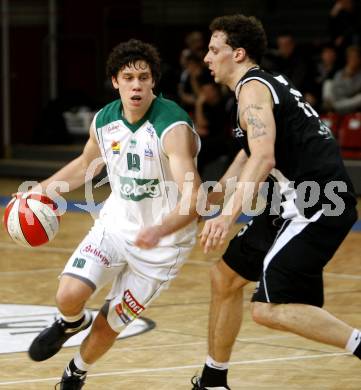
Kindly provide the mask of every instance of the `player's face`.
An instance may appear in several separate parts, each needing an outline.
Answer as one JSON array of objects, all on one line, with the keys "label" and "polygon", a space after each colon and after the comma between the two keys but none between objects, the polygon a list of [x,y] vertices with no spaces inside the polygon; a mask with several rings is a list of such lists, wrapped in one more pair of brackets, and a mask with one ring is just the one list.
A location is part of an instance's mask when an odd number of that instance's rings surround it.
[{"label": "player's face", "polygon": [[214,31],[210,40],[208,48],[208,52],[205,57],[204,61],[208,66],[214,78],[217,83],[227,84],[233,67],[233,51],[232,47],[226,44],[227,37],[225,33],[221,31]]},{"label": "player's face", "polygon": [[114,88],[118,89],[124,108],[133,111],[141,110],[148,107],[148,106],[153,99],[153,91],[154,83],[149,65],[143,61],[137,61],[136,63],[125,67],[119,71],[116,78],[112,78]]}]

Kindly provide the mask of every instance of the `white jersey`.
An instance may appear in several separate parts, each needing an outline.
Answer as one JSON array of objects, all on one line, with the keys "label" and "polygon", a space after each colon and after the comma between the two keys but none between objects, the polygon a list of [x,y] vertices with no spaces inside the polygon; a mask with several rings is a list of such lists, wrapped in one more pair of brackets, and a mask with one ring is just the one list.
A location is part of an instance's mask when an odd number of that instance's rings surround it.
[{"label": "white jersey", "polygon": [[[122,115],[122,104],[119,99],[107,105],[97,113],[94,119],[94,125],[98,142],[107,170],[112,192],[106,201],[100,215],[109,228],[120,233],[128,240],[133,242],[141,227],[160,224],[165,215],[174,209],[179,199],[179,193],[171,173],[169,161],[163,146],[164,137],[167,132],[179,124],[185,125],[196,135],[199,146],[199,138],[187,113],[174,102],[160,97],[155,98],[143,118],[136,123],[130,124]],[[196,221],[176,232],[162,239],[159,245],[166,246],[194,241],[196,233]]]}]

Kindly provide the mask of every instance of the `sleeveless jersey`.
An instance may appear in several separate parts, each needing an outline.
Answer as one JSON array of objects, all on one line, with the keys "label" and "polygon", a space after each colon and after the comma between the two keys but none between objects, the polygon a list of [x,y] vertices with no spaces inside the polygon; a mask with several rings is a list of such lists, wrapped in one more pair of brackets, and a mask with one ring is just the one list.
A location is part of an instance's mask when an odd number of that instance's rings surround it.
[{"label": "sleeveless jersey", "polygon": [[[276,165],[270,174],[270,178],[276,182],[282,200],[281,215],[285,218],[294,217],[301,214],[308,217],[312,215],[322,207],[322,203],[333,204],[325,194],[329,192],[333,182],[343,182],[343,189],[339,192],[335,188],[334,193],[348,203],[355,204],[352,184],[347,174],[336,142],[330,130],[320,119],[318,114],[303,98],[301,93],[295,89],[289,80],[283,75],[274,75],[263,70],[258,67],[253,67],[240,80],[235,89],[235,94],[237,99],[243,85],[252,80],[257,80],[266,86],[271,93],[274,105],[273,111],[276,125],[275,156]],[[301,212],[297,204],[297,197],[301,193],[295,189],[306,188],[306,182],[314,182],[320,190],[318,200],[312,207],[306,208]],[[237,120],[237,127],[234,131],[234,135],[249,156],[250,154],[246,133],[240,126],[239,120]],[[307,201],[307,193],[302,193]]]},{"label": "sleeveless jersey", "polygon": [[[112,191],[101,210],[100,217],[106,221],[108,228],[117,231],[132,242],[141,228],[161,223],[164,216],[174,209],[179,198],[176,186],[171,173],[169,161],[163,147],[164,136],[172,129],[179,124],[185,125],[196,135],[199,146],[199,138],[187,113],[175,103],[162,97],[156,97],[142,119],[132,125],[122,115],[122,105],[119,99],[107,105],[97,113],[94,119],[96,135],[106,168]],[[169,236],[163,238],[159,245],[166,246],[194,240],[196,233],[196,221]]]}]

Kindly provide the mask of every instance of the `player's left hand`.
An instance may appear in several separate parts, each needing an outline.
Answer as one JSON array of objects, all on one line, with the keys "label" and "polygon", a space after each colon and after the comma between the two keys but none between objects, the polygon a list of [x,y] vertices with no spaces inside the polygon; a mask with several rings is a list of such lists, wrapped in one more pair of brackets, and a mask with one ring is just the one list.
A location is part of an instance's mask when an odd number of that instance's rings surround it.
[{"label": "player's left hand", "polygon": [[153,226],[149,227],[146,227],[141,229],[138,234],[135,240],[134,245],[142,249],[150,249],[156,246],[159,242],[162,237],[161,235],[160,228],[159,226]]},{"label": "player's left hand", "polygon": [[206,222],[200,235],[200,243],[203,247],[204,253],[208,253],[211,250],[217,249],[223,245],[229,232],[232,225],[232,220],[231,216],[219,215],[218,217],[211,219]]}]

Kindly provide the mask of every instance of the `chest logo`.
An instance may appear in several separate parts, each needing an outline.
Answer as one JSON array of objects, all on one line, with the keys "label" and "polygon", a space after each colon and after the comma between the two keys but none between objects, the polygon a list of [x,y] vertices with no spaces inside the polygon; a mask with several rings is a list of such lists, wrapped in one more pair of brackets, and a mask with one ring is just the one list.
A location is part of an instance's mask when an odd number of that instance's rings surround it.
[{"label": "chest logo", "polygon": [[120,126],[119,123],[113,123],[111,124],[106,127],[106,131],[111,134],[112,133],[119,131]]},{"label": "chest logo", "polygon": [[140,201],[146,198],[155,198],[160,196],[161,192],[159,183],[159,179],[141,179],[126,177],[120,177],[119,188],[120,195],[124,200]]},{"label": "chest logo", "polygon": [[150,144],[148,144],[144,151],[144,156],[149,159],[152,159],[154,157],[153,152],[149,145]]},{"label": "chest logo", "polygon": [[153,127],[152,126],[148,126],[146,127],[146,131],[151,137],[152,139],[154,135],[154,131],[155,132]]},{"label": "chest logo", "polygon": [[115,155],[119,155],[120,153],[121,145],[119,141],[112,141],[111,145],[112,153]]}]

